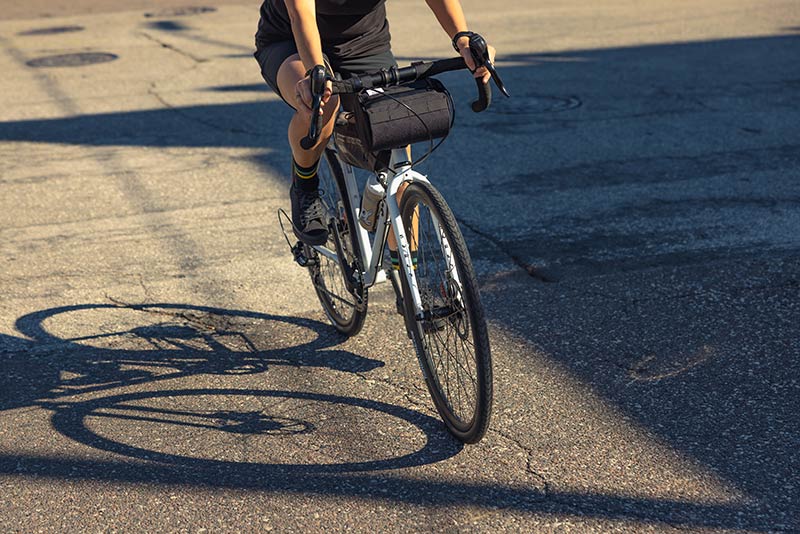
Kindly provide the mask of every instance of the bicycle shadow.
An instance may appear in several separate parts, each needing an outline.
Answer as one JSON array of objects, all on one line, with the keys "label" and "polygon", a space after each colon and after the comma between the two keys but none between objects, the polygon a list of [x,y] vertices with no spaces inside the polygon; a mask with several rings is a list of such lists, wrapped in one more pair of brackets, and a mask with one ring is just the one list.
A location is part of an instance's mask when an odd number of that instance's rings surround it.
[{"label": "bicycle shadow", "polygon": [[[439,420],[418,411],[379,401],[341,395],[299,391],[244,388],[208,388],[180,389],[174,380],[212,375],[226,376],[261,375],[276,366],[325,368],[346,373],[362,373],[384,366],[383,362],[333,348],[343,337],[328,325],[308,319],[200,306],[161,303],[125,305],[109,304],[85,304],[48,309],[22,316],[15,325],[29,340],[5,335],[0,341],[4,372],[0,377],[0,411],[23,407],[39,407],[51,412],[52,428],[67,438],[99,450],[191,471],[207,478],[209,472],[224,472],[228,481],[291,475],[387,470],[440,462],[455,455],[464,447],[449,436]],[[354,453],[335,441],[328,446],[338,453],[314,459],[312,451],[337,431],[353,432],[355,421],[389,418],[420,436],[405,448],[394,439],[357,448]],[[206,459],[180,447],[201,437],[207,445],[212,436],[218,436],[221,452]],[[53,332],[76,326],[81,330],[88,324],[100,331],[108,325],[125,325],[130,327],[86,335],[64,336]],[[254,439],[264,440],[264,450],[272,450],[265,459],[250,459]],[[300,450],[303,461],[286,463],[285,448]],[[247,443],[239,459],[225,459],[227,451]],[[116,428],[124,424],[126,430],[110,438],[97,428]],[[171,451],[158,450],[163,436],[170,436]],[[116,395],[96,397],[97,393],[114,390]],[[161,390],[144,387],[157,383],[165,383]],[[124,439],[131,434],[139,436],[132,444]],[[136,387],[135,392],[118,393],[126,387]],[[150,428],[153,435],[142,434],[142,428]],[[87,393],[91,393],[91,400],[79,400]]]},{"label": "bicycle shadow", "polygon": [[[317,367],[352,373],[366,372],[382,366],[383,362],[332,348],[342,338],[327,325],[310,319],[279,316],[255,312],[176,304],[84,304],[42,310],[19,318],[15,325],[24,338],[5,336],[0,340],[0,358],[6,371],[0,375],[0,411],[54,401],[60,396],[81,394],[199,375],[241,375],[265,372],[274,366]],[[72,320],[83,317],[102,321],[103,333],[60,337],[48,330],[45,323],[51,324],[71,315]],[[292,344],[291,337],[301,341]]]}]

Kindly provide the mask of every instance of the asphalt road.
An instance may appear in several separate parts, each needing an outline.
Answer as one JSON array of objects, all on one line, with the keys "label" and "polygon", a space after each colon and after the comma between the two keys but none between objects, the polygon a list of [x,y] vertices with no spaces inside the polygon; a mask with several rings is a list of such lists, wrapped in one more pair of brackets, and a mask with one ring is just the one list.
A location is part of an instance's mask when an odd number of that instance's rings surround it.
[{"label": "asphalt road", "polygon": [[[474,84],[458,73],[442,76],[457,100],[457,128],[423,168],[457,212],[476,266],[489,316],[495,369],[495,409],[489,434],[479,445],[465,447],[449,438],[433,409],[387,286],[374,287],[364,332],[344,340],[327,324],[303,270],[293,264],[275,214],[288,206],[287,107],[266,90],[251,54],[258,2],[126,2],[32,2],[9,6],[0,21],[0,398],[0,525],[3,532],[338,532],[795,532],[800,530],[800,365],[800,8],[795,0],[547,2],[463,1],[473,26],[498,47],[501,71],[513,95],[479,116],[468,111]],[[402,62],[453,53],[421,1],[393,0],[389,4],[395,52]]]}]

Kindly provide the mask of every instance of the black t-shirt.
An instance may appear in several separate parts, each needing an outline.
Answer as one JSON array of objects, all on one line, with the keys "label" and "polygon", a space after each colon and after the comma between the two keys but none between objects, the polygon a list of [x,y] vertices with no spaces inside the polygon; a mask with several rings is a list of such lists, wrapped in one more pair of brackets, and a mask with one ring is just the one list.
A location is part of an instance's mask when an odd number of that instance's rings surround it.
[{"label": "black t-shirt", "polygon": [[[390,37],[388,21],[386,19],[385,0],[316,0],[316,16],[324,53],[330,56],[344,58],[357,58],[384,52],[390,49]],[[261,7],[261,17],[256,35],[256,44],[259,48],[278,41],[293,40],[290,21],[284,0],[265,0]]]}]

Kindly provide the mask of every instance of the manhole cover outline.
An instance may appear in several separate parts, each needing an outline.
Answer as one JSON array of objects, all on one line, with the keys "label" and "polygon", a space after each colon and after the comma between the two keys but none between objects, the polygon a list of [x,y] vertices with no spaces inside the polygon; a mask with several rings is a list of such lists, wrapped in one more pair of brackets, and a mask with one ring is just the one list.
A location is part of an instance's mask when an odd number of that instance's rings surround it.
[{"label": "manhole cover outline", "polygon": [[110,62],[120,58],[116,54],[101,52],[80,52],[82,53],[61,54],[49,56],[45,56],[27,61],[25,65],[34,68],[81,67]]},{"label": "manhole cover outline", "polygon": [[37,36],[58,34],[79,32],[85,30],[84,26],[73,25],[71,26],[60,26],[40,28],[29,30],[17,33],[18,36]]},{"label": "manhole cover outline", "polygon": [[503,99],[495,98],[489,109],[492,113],[503,115],[518,115],[552,113],[561,112],[579,108],[583,104],[580,98],[574,95],[562,96],[558,96],[538,94],[531,94],[519,96],[514,95],[511,99]]}]

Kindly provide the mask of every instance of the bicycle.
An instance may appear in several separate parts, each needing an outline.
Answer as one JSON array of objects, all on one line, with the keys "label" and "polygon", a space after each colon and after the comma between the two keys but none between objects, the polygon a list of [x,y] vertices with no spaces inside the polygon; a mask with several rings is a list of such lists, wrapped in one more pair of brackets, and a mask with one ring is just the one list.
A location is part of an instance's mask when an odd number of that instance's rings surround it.
[{"label": "bicycle", "polygon": [[[477,443],[488,430],[493,395],[491,353],[487,327],[476,278],[466,245],[453,213],[442,196],[425,176],[416,171],[405,149],[407,142],[390,150],[364,151],[353,157],[353,147],[342,145],[352,132],[352,112],[342,107],[319,169],[321,195],[326,209],[329,232],[328,242],[321,246],[310,246],[298,241],[292,248],[295,261],[309,270],[316,293],[332,325],[345,335],[352,336],[360,331],[367,313],[368,289],[389,277],[395,293],[398,312],[403,315],[407,332],[414,344],[418,360],[435,407],[451,433],[465,443]],[[311,72],[313,100],[312,117],[318,116],[326,81],[332,81],[334,95],[362,95],[374,92],[387,94],[388,88],[412,85],[440,73],[468,68],[462,58],[453,58],[388,69],[343,80],[333,79],[321,66]],[[359,223],[362,201],[353,166],[370,169],[385,192],[376,209],[376,222],[372,234]],[[475,33],[470,40],[470,48],[478,66],[486,65],[499,89],[508,95],[489,58],[485,41]],[[382,268],[389,230],[394,233],[399,259],[399,270]],[[487,108],[491,100],[490,86],[477,79],[479,98],[471,107],[477,112]],[[320,123],[312,121],[308,135],[302,142],[305,149],[317,143]],[[405,186],[400,202],[397,194]],[[419,113],[405,105],[421,120]]]}]

